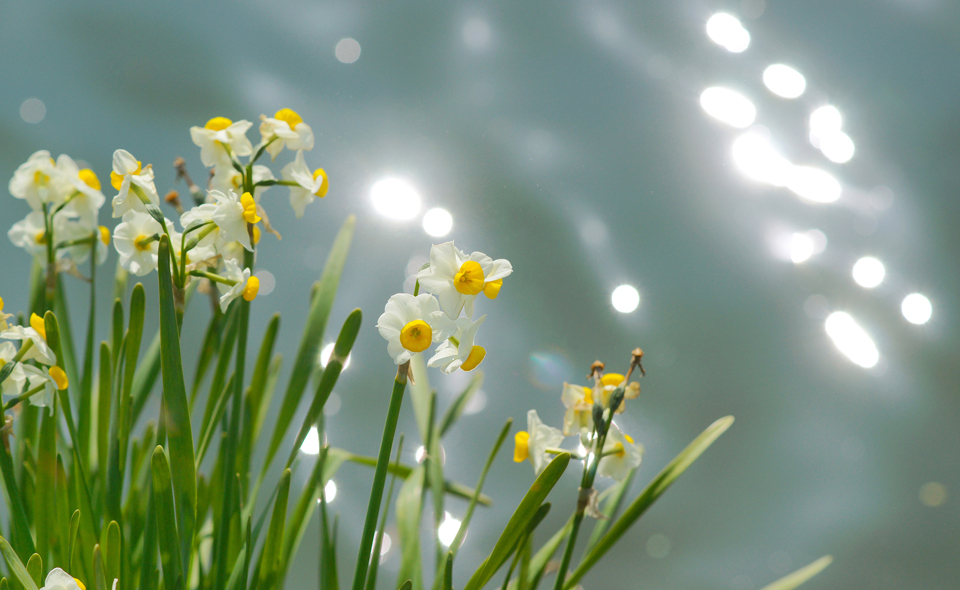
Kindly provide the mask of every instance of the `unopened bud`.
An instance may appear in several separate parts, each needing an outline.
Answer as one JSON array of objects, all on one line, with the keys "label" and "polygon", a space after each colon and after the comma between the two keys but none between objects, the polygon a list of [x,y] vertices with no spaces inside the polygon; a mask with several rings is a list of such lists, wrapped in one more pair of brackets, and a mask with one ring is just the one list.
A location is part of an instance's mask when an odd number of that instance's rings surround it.
[{"label": "unopened bud", "polygon": [[599,360],[597,360],[591,365],[590,372],[587,378],[592,378],[601,374],[604,370],[605,364]]}]

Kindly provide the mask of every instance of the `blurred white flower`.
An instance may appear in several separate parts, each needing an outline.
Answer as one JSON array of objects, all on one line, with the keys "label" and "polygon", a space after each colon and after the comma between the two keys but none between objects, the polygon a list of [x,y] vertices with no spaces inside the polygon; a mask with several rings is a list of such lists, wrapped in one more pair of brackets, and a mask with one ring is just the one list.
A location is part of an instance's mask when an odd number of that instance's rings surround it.
[{"label": "blurred white flower", "polygon": [[563,434],[568,436],[578,434],[584,429],[591,430],[593,425],[592,410],[594,404],[593,395],[593,390],[589,387],[570,384],[565,382],[561,396],[561,400],[566,409],[563,424]]},{"label": "blurred white flower", "polygon": [[[7,396],[16,396],[20,394],[26,381],[26,375],[24,372],[22,364],[18,363],[4,381],[0,385],[2,389],[2,395]],[[10,362],[16,354],[17,350],[13,343],[9,342],[4,342],[0,344],[0,368]]]},{"label": "blurred white flower", "polygon": [[45,203],[59,204],[55,201],[60,194],[51,185],[51,180],[57,173],[55,166],[55,162],[48,151],[40,150],[31,155],[29,159],[18,167],[9,183],[9,190],[12,196],[25,200],[34,211],[40,211]]},{"label": "blurred white flower", "polygon": [[305,162],[302,150],[298,150],[295,160],[284,167],[281,172],[282,179],[296,182],[298,186],[290,186],[290,203],[297,217],[302,217],[306,206],[314,201],[315,197],[323,198],[327,193],[329,185],[325,170],[319,168],[311,173]]},{"label": "blurred white flower", "polygon": [[546,452],[546,449],[557,449],[565,437],[560,430],[543,424],[535,410],[529,410],[528,415],[528,431],[520,431],[515,436],[515,444],[514,461],[519,463],[529,458],[537,475],[552,459],[552,455]]},{"label": "blurred white flower", "polygon": [[233,285],[217,282],[217,288],[221,292],[220,303],[221,311],[226,312],[231,302],[241,296],[247,301],[253,301],[258,294],[259,286],[259,279],[252,275],[249,268],[241,268],[234,260],[225,260],[221,276],[235,283]]},{"label": "blurred white flower", "polygon": [[229,167],[231,160],[226,148],[230,149],[236,156],[250,156],[253,151],[252,144],[245,134],[248,129],[252,126],[251,122],[244,120],[234,122],[224,117],[213,117],[202,127],[195,126],[190,129],[191,138],[196,145],[201,148],[201,162],[208,167],[225,164]]},{"label": "blurred white flower", "polygon": [[440,309],[436,298],[429,294],[413,295],[401,293],[391,296],[385,307],[385,311],[378,319],[377,327],[380,333],[388,342],[388,352],[398,366],[411,359],[415,353],[424,351],[434,342],[439,342],[449,337],[456,329],[456,324],[447,318]]},{"label": "blurred white flower", "polygon": [[643,449],[642,445],[636,444],[629,436],[624,434],[615,424],[611,423],[604,443],[603,454],[597,469],[597,474],[606,477],[610,477],[618,481],[625,480],[630,470],[640,465],[642,459]]},{"label": "blurred white flower", "polygon": [[111,185],[120,193],[112,198],[113,218],[122,217],[127,211],[135,211],[146,212],[146,206],[130,185],[138,187],[152,205],[159,205],[159,197],[155,188],[153,171],[150,165],[145,168],[126,150],[119,149],[114,152],[113,159],[113,170],[111,174]]},{"label": "blurred white flower", "polygon": [[262,136],[261,145],[268,144],[266,150],[274,160],[284,147],[294,150],[311,150],[314,145],[314,136],[312,130],[295,111],[288,108],[282,108],[271,118],[261,115],[261,124],[259,128]]},{"label": "blurred white flower", "polygon": [[56,183],[63,185],[58,190],[68,201],[63,210],[64,214],[77,217],[84,228],[92,230],[97,227],[98,212],[105,202],[106,198],[101,191],[101,184],[96,174],[91,169],[80,169],[73,159],[65,154],[58,156],[56,163],[57,176]]}]

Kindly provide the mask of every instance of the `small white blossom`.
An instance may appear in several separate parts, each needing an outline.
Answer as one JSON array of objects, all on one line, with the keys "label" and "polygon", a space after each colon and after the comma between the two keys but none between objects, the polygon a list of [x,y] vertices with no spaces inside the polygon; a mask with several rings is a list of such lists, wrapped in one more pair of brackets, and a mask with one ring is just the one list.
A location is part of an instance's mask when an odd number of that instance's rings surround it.
[{"label": "small white blossom", "polygon": [[221,272],[221,276],[235,282],[233,286],[217,282],[218,289],[221,293],[220,302],[221,311],[226,312],[229,305],[232,301],[241,296],[248,301],[252,301],[256,297],[259,286],[259,280],[255,277],[251,277],[251,272],[249,268],[241,268],[234,260],[225,260],[224,267]]},{"label": "small white blossom", "polygon": [[561,398],[562,403],[567,409],[564,416],[563,427],[563,434],[568,436],[579,434],[583,429],[591,430],[593,425],[592,410],[594,402],[592,388],[564,383]]},{"label": "small white blossom", "polygon": [[9,191],[12,196],[25,200],[34,211],[40,211],[45,203],[58,204],[59,192],[51,181],[57,174],[54,161],[47,150],[40,150],[31,155],[27,161],[19,166],[9,184]]},{"label": "small white blossom", "polygon": [[43,211],[32,211],[22,220],[15,223],[8,231],[8,237],[14,245],[23,248],[29,253],[34,256],[45,256],[47,240]]},{"label": "small white blossom", "polygon": [[564,439],[564,435],[559,429],[543,424],[535,410],[529,410],[527,416],[528,420],[527,431],[518,432],[515,437],[515,443],[514,461],[519,463],[529,458],[536,474],[540,473],[545,466],[552,460],[553,455],[547,452],[547,449],[557,449]]},{"label": "small white blossom", "polygon": [[388,343],[388,353],[397,365],[407,362],[417,353],[426,350],[432,342],[440,342],[449,337],[456,329],[455,323],[447,318],[440,309],[436,298],[429,294],[413,295],[402,293],[392,296],[387,302],[384,313],[379,317],[377,327],[381,335]]},{"label": "small white blossom", "polygon": [[237,193],[231,190],[225,193],[217,191],[209,191],[210,196],[214,197],[216,201],[216,207],[211,216],[211,220],[216,224],[220,231],[218,237],[219,242],[218,246],[226,242],[236,241],[243,245],[247,250],[253,251],[247,227],[249,213]]},{"label": "small white blossom", "polygon": [[630,470],[639,466],[642,460],[643,446],[635,443],[631,438],[623,433],[615,424],[611,423],[604,443],[603,454],[612,453],[601,458],[597,470],[598,475],[612,478],[618,481],[623,481],[628,475]]},{"label": "small white blossom", "polygon": [[220,164],[230,165],[231,159],[225,148],[226,145],[236,156],[248,156],[252,154],[253,149],[250,141],[245,134],[252,125],[249,121],[243,120],[235,122],[223,117],[215,117],[207,122],[204,127],[193,126],[190,130],[191,138],[196,145],[201,148],[201,160],[205,166],[210,167]]},{"label": "small white blossom", "polygon": [[114,152],[113,159],[113,170],[111,174],[111,184],[120,193],[112,198],[113,218],[122,217],[128,210],[146,212],[145,205],[135,191],[131,189],[131,185],[138,186],[152,204],[159,205],[159,197],[155,188],[153,171],[150,165],[142,168],[141,163],[131,154],[125,150],[119,149]]},{"label": "small white blossom", "polygon": [[[219,164],[214,167],[214,173],[210,182],[210,188],[224,193],[230,190],[242,192],[242,175],[232,165],[228,164]],[[268,167],[261,165],[254,165],[252,169],[254,184],[266,180],[275,180],[273,173]],[[265,186],[255,187],[253,195],[255,200],[259,203],[262,193],[271,187]]]},{"label": "small white blossom", "polygon": [[314,136],[312,130],[295,111],[288,108],[280,109],[271,119],[261,114],[261,123],[259,128],[262,136],[261,145],[268,144],[266,150],[274,160],[284,146],[293,150],[311,150],[314,145]]},{"label": "small white blossom", "polygon": [[503,279],[512,273],[512,265],[505,259],[494,260],[480,252],[474,252],[469,257],[455,247],[454,242],[449,242],[432,246],[430,254],[430,265],[416,275],[421,287],[438,297],[441,307],[451,319],[456,319],[463,310],[469,318],[473,316],[474,300],[479,293],[483,292],[490,298],[495,298],[499,292]]},{"label": "small white blossom", "polygon": [[46,342],[44,320],[36,314],[32,314],[29,327],[17,325],[10,326],[0,334],[0,338],[11,340],[23,340],[22,347],[27,341],[31,341],[31,347],[23,354],[21,361],[34,360],[45,365],[54,365],[57,361],[56,355]]},{"label": "small white blossom", "polygon": [[[45,580],[44,585],[40,590],[81,590],[80,586],[75,579],[60,568],[53,568],[48,574]],[[114,582],[114,590],[116,587],[116,579]]]},{"label": "small white blossom", "polygon": [[298,218],[302,217],[306,206],[314,201],[316,197],[322,198],[326,195],[329,184],[325,170],[321,169],[311,172],[304,159],[303,150],[298,150],[295,160],[284,167],[281,172],[283,179],[296,182],[298,186],[290,186],[290,204]]},{"label": "small white blossom", "polygon": [[98,212],[105,202],[106,198],[101,191],[101,184],[95,173],[89,169],[80,169],[73,159],[64,154],[58,157],[56,162],[57,176],[56,181],[64,186],[58,190],[69,200],[63,210],[65,214],[78,217],[81,224],[86,228],[92,230],[97,227]]},{"label": "small white blossom", "polygon": [[[485,315],[475,321],[465,318],[459,318],[456,322],[457,331],[451,338],[444,341],[437,347],[435,355],[428,361],[428,366],[435,367],[439,366],[444,374],[450,374],[461,368],[466,371],[472,370],[482,361],[485,351],[482,347],[474,345],[475,338],[480,325],[485,321]],[[452,341],[456,339],[457,345]]]},{"label": "small white blossom", "polygon": [[[2,389],[2,395],[7,396],[16,396],[20,394],[26,381],[26,376],[23,369],[23,365],[18,363],[12,370],[6,379],[0,385]],[[12,361],[17,351],[15,346],[10,342],[0,343],[0,368]]]},{"label": "small white blossom", "polygon": [[[138,276],[146,275],[157,268],[159,243],[156,239],[147,243],[142,242],[147,238],[161,234],[163,230],[159,223],[148,214],[137,211],[129,211],[123,215],[122,222],[118,225],[114,233],[114,245],[120,256],[120,263],[123,268]],[[167,220],[167,226],[172,225]]]}]

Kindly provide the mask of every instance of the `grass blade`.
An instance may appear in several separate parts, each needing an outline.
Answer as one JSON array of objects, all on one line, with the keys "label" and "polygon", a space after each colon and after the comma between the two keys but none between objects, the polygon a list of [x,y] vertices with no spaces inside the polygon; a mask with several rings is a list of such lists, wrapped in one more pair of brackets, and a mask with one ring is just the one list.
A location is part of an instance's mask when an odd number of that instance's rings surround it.
[{"label": "grass blade", "polygon": [[55,539],[57,529],[55,519],[56,515],[55,511],[48,508],[55,505],[55,486],[57,466],[56,438],[57,420],[56,402],[51,412],[44,410],[41,415],[41,422],[37,453],[35,477],[36,477],[34,510],[33,511],[37,551],[41,558],[49,561],[51,546]]},{"label": "grass blade", "polygon": [[101,343],[100,352],[97,413],[97,430],[96,435],[97,443],[96,447],[98,469],[102,474],[107,468],[110,435],[110,415],[112,399],[112,355],[109,345],[105,341]]},{"label": "grass blade", "polygon": [[449,406],[442,419],[439,428],[440,436],[443,437],[461,416],[465,408],[477,391],[479,391],[483,383],[483,373],[478,371],[473,377],[467,387],[457,397],[453,403]]},{"label": "grass blade", "polygon": [[714,441],[730,427],[734,420],[733,416],[727,416],[714,422],[667,465],[636,499],[627,507],[619,519],[612,525],[610,529],[584,557],[580,564],[567,580],[564,586],[565,590],[571,589],[670,486]]},{"label": "grass blade", "polygon": [[421,589],[423,585],[422,576],[422,567],[420,551],[420,528],[422,513],[422,498],[425,479],[425,468],[421,465],[414,469],[402,486],[398,494],[396,505],[396,517],[401,553],[401,563],[397,579],[407,580],[413,588]]},{"label": "grass blade", "polygon": [[181,560],[180,545],[181,539],[178,531],[170,464],[162,446],[157,446],[152,456],[152,487],[159,543],[161,565],[163,570],[164,590],[183,590],[184,586],[185,575]]},{"label": "grass blade", "polygon": [[26,569],[31,577],[39,587],[42,583],[42,572],[43,568],[42,563],[42,559],[39,554],[36,553],[31,556],[26,565]]},{"label": "grass blade", "polygon": [[798,570],[762,588],[761,590],[792,590],[798,587],[819,573],[833,562],[832,556],[826,555]]},{"label": "grass blade", "polygon": [[[376,586],[376,581],[379,567],[383,536],[384,535],[390,506],[397,477],[394,472],[391,480],[385,500],[377,535],[373,546],[371,563],[366,584],[366,590],[375,590]],[[397,445],[396,459],[395,463],[399,463],[402,453],[404,438],[402,432]]]},{"label": "grass blade", "polygon": [[[330,448],[331,455],[335,455],[339,454],[344,456],[345,460],[369,467],[375,467],[378,459],[368,456],[355,454],[339,448]],[[463,499],[470,500],[476,491],[460,483],[447,480],[445,483],[445,491],[449,494]],[[396,475],[402,479],[406,480],[415,468],[401,463],[391,463],[388,467],[389,472]],[[488,496],[481,493],[478,498],[478,503],[484,506],[492,506],[492,499]]]},{"label": "grass blade", "polygon": [[476,506],[480,498],[481,492],[483,486],[487,475],[499,451],[509,432],[512,425],[512,418],[507,420],[490,452],[479,477],[475,490],[475,493],[471,496],[467,511],[462,521],[456,536],[450,547],[451,553],[455,556],[464,539],[466,532],[471,520]]},{"label": "grass blade", "polygon": [[639,469],[635,468],[630,471],[625,479],[611,487],[601,495],[600,501],[604,500],[603,496],[607,496],[601,512],[605,518],[596,519],[596,523],[589,539],[584,549],[584,553],[588,553],[591,549],[601,537],[611,522],[613,517],[619,509],[628,490],[638,470]]},{"label": "grass blade", "polygon": [[273,512],[261,555],[259,567],[259,577],[258,590],[272,590],[278,583],[282,558],[281,553],[286,518],[291,476],[291,471],[288,467],[282,474]]},{"label": "grass blade", "polygon": [[38,590],[38,586],[30,575],[20,559],[5,538],[0,535],[0,551],[8,565],[10,573],[26,590]]}]

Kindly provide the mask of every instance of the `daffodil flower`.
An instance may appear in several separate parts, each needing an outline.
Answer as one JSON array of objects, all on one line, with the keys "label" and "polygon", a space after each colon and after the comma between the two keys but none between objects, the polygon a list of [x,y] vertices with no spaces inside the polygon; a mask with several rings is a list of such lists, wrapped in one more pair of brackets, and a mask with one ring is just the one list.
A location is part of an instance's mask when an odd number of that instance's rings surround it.
[{"label": "daffodil flower", "polygon": [[[0,386],[3,396],[16,396],[20,394],[26,381],[26,375],[24,372],[22,364],[17,363],[9,374]],[[5,342],[0,345],[0,369],[8,363],[12,362],[16,354],[16,347],[10,342]]]},{"label": "daffodil flower", "polygon": [[21,357],[20,361],[33,360],[48,365],[55,365],[57,361],[57,356],[49,346],[46,340],[45,326],[43,318],[34,313],[30,319],[30,326],[26,327],[18,325],[10,326],[0,334],[0,338],[11,340],[22,340],[21,350],[28,347]]},{"label": "daffodil flower", "polygon": [[520,431],[515,436],[515,444],[514,461],[518,463],[529,459],[537,475],[551,461],[551,456],[546,449],[557,449],[564,439],[563,433],[558,429],[543,424],[535,410],[530,410],[527,415],[528,421],[528,431]]},{"label": "daffodil flower", "polygon": [[243,120],[234,122],[224,117],[213,117],[202,127],[195,126],[190,129],[191,138],[196,145],[201,148],[201,162],[209,168],[219,164],[230,163],[231,159],[227,149],[237,156],[250,156],[253,152],[252,144],[245,134],[252,125],[249,121]]},{"label": "daffodil flower", "polygon": [[465,318],[459,318],[456,322],[457,332],[437,347],[435,354],[428,362],[428,366],[435,367],[439,366],[444,374],[454,373],[458,368],[467,371],[473,370],[481,363],[486,353],[484,348],[474,344],[477,331],[485,319],[485,315],[475,321]]},{"label": "daffodil flower", "polygon": [[481,252],[474,252],[469,257],[455,247],[454,242],[451,241],[431,247],[429,267],[420,271],[416,276],[422,288],[438,297],[441,307],[451,319],[456,319],[462,310],[472,319],[475,297],[482,292],[490,298],[495,298],[498,294],[504,278],[512,273],[512,265],[505,259],[494,260]]},{"label": "daffodil flower", "polygon": [[593,390],[589,387],[571,384],[564,382],[561,400],[566,409],[563,422],[563,434],[568,436],[578,434],[584,430],[590,431],[593,427],[592,410],[594,404],[593,395]]},{"label": "daffodil flower", "polygon": [[255,299],[259,290],[259,278],[252,276],[249,268],[241,268],[234,260],[225,260],[221,277],[227,281],[216,281],[218,289],[221,293],[220,302],[221,311],[226,312],[231,302],[241,296],[248,302]]},{"label": "daffodil flower", "polygon": [[379,318],[376,326],[382,337],[388,341],[388,352],[396,364],[400,365],[410,360],[414,354],[425,351],[433,342],[445,341],[456,329],[456,324],[447,318],[440,309],[436,298],[429,294],[413,295],[402,293],[391,296],[385,307],[385,311]]},{"label": "daffodil flower", "polygon": [[[48,574],[45,580],[44,585],[40,590],[86,590],[78,581],[63,570],[59,568],[53,568]],[[114,582],[114,590],[116,587],[116,579]]]},{"label": "daffodil flower", "polygon": [[4,331],[8,329],[7,319],[13,317],[14,314],[4,313],[4,302],[2,297],[0,297],[0,331]]},{"label": "daffodil flower", "polygon": [[48,151],[40,150],[31,155],[27,161],[19,166],[9,184],[9,191],[12,196],[25,200],[34,211],[42,210],[44,204],[49,203],[57,204],[57,198],[61,196],[59,191],[54,190],[55,187],[51,186],[51,180],[57,173],[55,162]]},{"label": "daffodil flower", "polygon": [[[149,214],[131,210],[126,212],[123,216],[122,221],[116,228],[114,234],[114,245],[120,256],[120,263],[123,268],[138,276],[146,275],[158,267],[158,241],[153,237],[161,235],[163,227]],[[167,220],[167,226],[172,224]]]},{"label": "daffodil flower", "polygon": [[[230,164],[219,164],[214,167],[214,172],[210,182],[210,188],[222,192],[226,192],[230,190],[241,191],[243,178],[242,174],[238,171]],[[262,181],[271,180],[275,180],[273,173],[268,167],[261,165],[254,165],[252,169],[252,178],[254,185]],[[253,194],[255,200],[259,203],[262,193],[269,188],[269,186],[255,186]]]},{"label": "daffodil flower", "polygon": [[65,214],[78,217],[83,227],[91,230],[97,227],[97,216],[106,199],[101,190],[101,184],[96,174],[91,169],[80,169],[73,159],[64,154],[57,157],[56,168],[58,172],[58,181],[64,185],[60,190],[66,195],[67,201],[62,210]]},{"label": "daffodil flower", "polygon": [[256,204],[252,196],[248,192],[239,197],[233,190],[223,193],[215,190],[208,193],[216,199],[216,206],[210,218],[219,228],[219,243],[235,241],[243,245],[247,250],[253,251],[247,227],[248,223],[255,224],[261,219],[256,213]]},{"label": "daffodil flower", "polygon": [[159,205],[159,197],[155,188],[153,171],[150,165],[143,168],[140,162],[131,154],[125,150],[119,149],[114,152],[113,159],[113,170],[111,174],[111,185],[120,193],[112,198],[113,218],[122,217],[127,211],[134,211],[147,212],[146,206],[137,193],[138,191],[144,195],[151,204]]},{"label": "daffodil flower", "polygon": [[261,123],[259,128],[262,138],[260,146],[266,145],[266,151],[271,155],[271,159],[275,159],[284,146],[293,150],[311,150],[314,145],[314,136],[312,130],[295,111],[288,108],[282,108],[271,118],[261,115]]},{"label": "daffodil flower", "polygon": [[67,388],[69,382],[63,369],[57,366],[52,366],[47,369],[43,369],[30,365],[22,365],[26,376],[28,391],[43,386],[40,391],[29,396],[28,400],[33,406],[50,408],[50,413],[53,413],[53,403],[56,392]]},{"label": "daffodil flower", "polygon": [[[33,256],[44,256],[46,252],[47,240],[45,217],[42,211],[33,211],[27,215],[25,219],[17,222],[8,230],[8,237],[14,245],[23,248]],[[55,217],[55,223],[59,220]]]},{"label": "daffodil flower", "polygon": [[281,172],[282,178],[287,181],[294,181],[297,185],[290,185],[290,204],[298,218],[302,217],[306,206],[314,201],[316,197],[324,198],[328,192],[329,184],[326,172],[319,168],[312,173],[304,161],[303,150],[298,150],[295,160],[284,167]]},{"label": "daffodil flower", "polygon": [[[601,385],[602,389],[601,396],[601,402],[604,407],[608,407],[610,402],[611,395],[624,380],[624,375],[615,373],[605,373],[601,379]],[[625,400],[634,399],[638,397],[640,393],[640,385],[635,381],[625,385],[624,399],[615,410],[616,413],[623,413],[626,408]]]},{"label": "daffodil flower", "polygon": [[613,478],[618,481],[623,481],[628,475],[630,470],[639,466],[642,460],[643,446],[635,443],[632,438],[622,432],[615,424],[611,423],[605,439],[602,455],[597,470],[597,475]]}]

